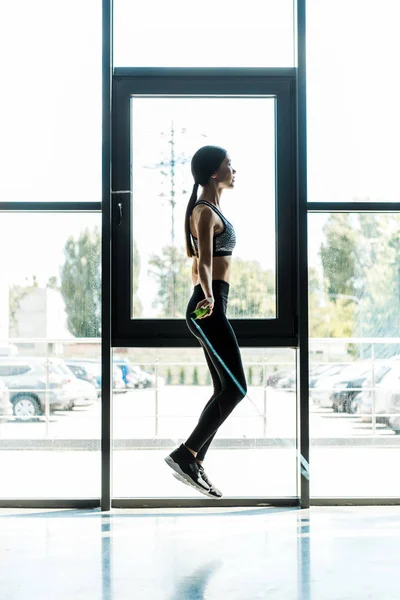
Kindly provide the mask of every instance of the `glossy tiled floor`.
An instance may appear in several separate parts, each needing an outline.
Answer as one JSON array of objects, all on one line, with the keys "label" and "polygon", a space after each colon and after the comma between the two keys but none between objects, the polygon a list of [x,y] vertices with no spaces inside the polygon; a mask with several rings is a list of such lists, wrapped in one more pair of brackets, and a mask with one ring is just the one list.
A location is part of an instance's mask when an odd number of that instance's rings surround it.
[{"label": "glossy tiled floor", "polygon": [[373,507],[313,508],[309,510],[264,508],[260,509],[216,509],[116,510],[106,514],[95,511],[78,511],[0,510],[0,596],[1,600],[242,600],[270,599],[275,600],[398,600],[400,596],[400,507]]}]

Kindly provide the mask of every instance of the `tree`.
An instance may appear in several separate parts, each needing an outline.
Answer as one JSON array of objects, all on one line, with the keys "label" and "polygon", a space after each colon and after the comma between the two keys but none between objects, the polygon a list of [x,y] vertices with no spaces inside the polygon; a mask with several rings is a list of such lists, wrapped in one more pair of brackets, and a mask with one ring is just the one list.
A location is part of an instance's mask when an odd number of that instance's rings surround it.
[{"label": "tree", "polygon": [[[234,318],[269,318],[275,316],[275,277],[272,271],[263,270],[258,261],[246,261],[239,258],[234,258],[232,266],[232,283],[229,298],[229,317]],[[192,290],[191,265],[183,248],[176,248],[172,246],[167,246],[162,249],[162,256],[153,254],[149,260],[150,267],[149,274],[155,278],[158,283],[158,289],[156,297],[153,303],[153,307],[160,307],[159,317],[175,317],[184,318],[188,300]]]},{"label": "tree", "polygon": [[167,376],[166,383],[167,385],[171,385],[172,383],[172,371],[170,367],[168,367],[167,372]]},{"label": "tree", "polygon": [[49,289],[60,290],[57,276],[51,276],[48,280],[46,287]]},{"label": "tree", "polygon": [[[321,248],[321,256],[324,275],[322,289],[316,293],[324,300],[317,302],[310,288],[310,317],[316,307],[317,318],[310,318],[310,324],[315,328],[310,330],[311,336],[328,335],[342,337],[350,336],[359,337],[396,337],[400,335],[400,215],[370,214],[337,214],[331,215],[325,228],[326,241]],[[375,347],[375,356],[387,357],[400,351],[392,344],[380,344]],[[363,344],[363,356],[369,356],[368,345]],[[354,352],[361,352],[358,345]]]},{"label": "tree", "polygon": [[309,287],[308,291],[309,305],[309,334],[311,338],[326,337],[349,337],[353,335],[354,319],[354,315],[356,308],[356,304],[346,297],[331,297],[327,291],[329,286],[328,280],[314,268],[310,268],[308,277]]},{"label": "tree", "polygon": [[248,261],[237,258],[233,258],[232,265],[231,285],[229,295],[229,318],[272,318],[276,316],[275,280],[275,276],[272,271],[264,270],[258,261]]},{"label": "tree", "polygon": [[327,291],[329,295],[335,296],[339,294],[346,295],[354,295],[355,291],[356,264],[357,258],[357,232],[351,222],[351,215],[348,213],[334,213],[330,215],[327,223],[324,228],[324,232],[326,237],[326,243],[321,245],[320,255],[324,272],[328,287]]},{"label": "tree", "polygon": [[[360,299],[359,308],[359,316],[356,326],[356,335],[370,337],[400,337],[400,219],[399,215],[390,215],[390,219],[385,215],[360,215],[363,231],[369,233],[365,244],[366,248],[363,256],[365,273],[363,294]],[[382,357],[386,357],[399,352],[399,348],[392,344],[386,346],[381,344],[375,348],[376,354]]]},{"label": "tree", "polygon": [[[72,236],[68,238],[64,248],[65,262],[60,269],[61,291],[65,303],[67,316],[67,324],[71,333],[77,337],[99,337],[101,333],[101,234],[99,228],[96,227],[92,229],[86,228],[76,240]],[[132,278],[135,312],[135,316],[140,316],[142,312],[142,305],[137,296],[138,284],[140,272],[140,256],[135,243],[133,250],[133,269]],[[46,286],[58,289],[57,277],[51,277]]]},{"label": "tree", "polygon": [[150,267],[148,273],[155,278],[158,284],[158,289],[156,297],[152,304],[153,308],[159,307],[159,317],[177,317],[184,318],[186,311],[187,303],[191,293],[192,286],[190,262],[183,248],[177,248],[173,246],[167,246],[162,249],[162,256],[154,254],[150,256],[149,263]]},{"label": "tree", "polygon": [[65,302],[67,317],[67,324],[70,332],[77,337],[99,337],[101,333],[101,236],[99,228],[95,226],[93,230],[86,228],[76,241],[71,235],[67,241],[64,248],[65,262],[60,270],[61,282],[61,292]]}]

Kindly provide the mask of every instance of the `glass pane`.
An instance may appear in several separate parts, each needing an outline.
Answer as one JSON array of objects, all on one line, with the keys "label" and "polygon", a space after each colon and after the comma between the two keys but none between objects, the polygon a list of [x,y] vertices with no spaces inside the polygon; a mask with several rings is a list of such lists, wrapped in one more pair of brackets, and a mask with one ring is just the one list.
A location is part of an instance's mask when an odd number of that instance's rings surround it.
[{"label": "glass pane", "polygon": [[101,421],[100,388],[101,381],[100,306],[100,232],[101,214],[75,214],[5,213],[0,221],[0,250],[4,259],[0,287],[0,447],[3,457],[0,497],[5,498],[83,498],[100,496],[100,425]]},{"label": "glass pane", "polygon": [[[199,496],[198,492],[176,480],[163,458],[189,436],[213,390],[203,351],[197,348],[115,348],[114,362],[125,365],[128,390],[125,394],[113,394],[113,430],[114,444],[113,473],[113,491],[115,497],[186,497]],[[295,351],[290,349],[241,348],[248,388],[248,397],[244,398],[220,427],[206,456],[206,462],[215,484],[221,487],[225,496],[296,496],[296,422]],[[136,477],[127,477],[126,473],[136,473]]]},{"label": "glass pane", "polygon": [[400,39],[398,33],[400,6],[396,0],[385,0],[379,3],[362,0],[325,0],[308,0],[307,5],[307,55],[308,199],[313,202],[360,201],[388,202],[400,200],[400,185],[398,175],[398,141],[400,133],[400,114],[398,108],[398,81],[392,74],[398,72],[398,58],[400,54]]},{"label": "glass pane", "polygon": [[191,266],[192,260],[185,255],[184,216],[193,186],[190,164],[192,156],[199,147],[210,144],[222,146],[227,149],[237,171],[235,190],[225,190],[221,202],[222,212],[235,227],[237,242],[232,259],[232,271],[228,316],[239,318],[276,318],[275,193],[275,98],[133,98],[132,103],[132,175],[133,287],[132,318],[183,318],[192,289]]},{"label": "glass pane", "polygon": [[2,201],[101,201],[101,4],[96,0],[62,2],[19,0],[5,3],[2,9],[3,26],[0,41],[1,55],[7,59],[2,61],[3,90],[0,99],[0,162],[1,166],[0,195]]},{"label": "glass pane", "polygon": [[400,282],[399,274],[400,254],[400,216],[396,214],[333,213],[309,215],[309,229],[314,232],[309,244],[310,373],[310,422],[311,434],[312,496],[342,496],[359,497],[400,496],[400,484],[393,474],[400,458],[399,432],[400,428]]},{"label": "glass pane", "polygon": [[[293,36],[293,0],[251,0],[245,4],[240,2],[227,4],[217,0],[207,0],[200,5],[179,0],[172,4],[156,0],[149,0],[145,3],[136,4],[128,0],[114,0],[114,66],[186,67],[294,67]],[[205,42],[205,37],[212,41],[212,43]]]}]

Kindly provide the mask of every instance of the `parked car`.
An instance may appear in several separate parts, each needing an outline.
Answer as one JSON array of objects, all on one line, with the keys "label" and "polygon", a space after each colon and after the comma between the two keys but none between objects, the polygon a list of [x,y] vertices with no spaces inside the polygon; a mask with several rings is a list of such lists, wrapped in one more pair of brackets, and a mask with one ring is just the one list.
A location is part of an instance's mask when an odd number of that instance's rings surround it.
[{"label": "parked car", "polygon": [[[338,373],[342,370],[345,365],[344,363],[329,363],[327,364],[321,364],[311,368],[309,375],[309,384],[310,388],[314,387],[321,376],[325,376],[329,374],[333,375]],[[297,377],[296,370],[292,370],[289,374],[285,374],[279,378],[276,384],[276,387],[282,389],[292,388],[293,390],[296,386],[296,379]]]},{"label": "parked car", "polygon": [[[353,400],[361,390],[363,383],[368,380],[371,375],[371,363],[367,364],[363,362],[361,363],[355,364],[353,368],[342,372],[338,378],[339,380],[334,384],[332,392],[332,407],[335,412],[345,412],[351,414],[354,408]],[[387,372],[387,368],[383,365],[376,368],[376,377],[379,378],[383,376],[383,374]]]},{"label": "parked car", "polygon": [[[396,359],[395,361],[389,361],[375,370],[374,379],[374,386],[372,385],[372,378],[370,375],[363,385],[364,389],[362,393],[357,413],[361,416],[363,422],[372,422],[372,409],[377,416],[376,421],[388,424],[390,424],[388,414],[398,411],[393,409],[396,404],[396,397],[400,392],[400,367],[399,363]],[[373,386],[375,391],[370,390]]]},{"label": "parked car", "polygon": [[128,389],[138,388],[142,388],[147,387],[143,378],[141,374],[141,370],[137,367],[132,366],[128,360],[124,359],[114,359],[114,365],[120,369],[125,384]]},{"label": "parked car", "polygon": [[[388,418],[388,425],[398,436],[400,433],[400,376],[397,371],[396,376],[395,388],[392,391],[389,409],[390,415]],[[399,416],[396,416],[397,413]]]},{"label": "parked car", "polygon": [[296,386],[296,380],[297,376],[295,370],[294,370],[289,373],[286,374],[277,381],[276,386],[277,389],[294,389]]},{"label": "parked car", "polygon": [[[98,387],[99,393],[101,396],[101,389],[102,373],[101,362],[97,360],[91,359],[68,359],[68,364],[77,364],[84,366],[87,372],[93,376],[96,380]],[[124,382],[121,370],[117,365],[113,365],[113,389],[114,393],[122,393],[127,391],[125,382]]]},{"label": "parked car", "polygon": [[[151,387],[155,387],[156,383],[156,377],[155,375],[144,370],[137,365],[133,365],[126,359],[120,359],[116,358],[113,363],[120,368],[125,383],[128,389],[139,388],[141,389]],[[159,386],[163,386],[165,382],[164,377],[158,376],[158,382]]]},{"label": "parked car", "polygon": [[71,370],[78,379],[85,381],[92,385],[95,389],[98,396],[102,395],[101,394],[100,386],[96,378],[93,374],[85,363],[77,360],[67,359],[65,361],[66,364]]},{"label": "parked car", "polygon": [[267,376],[267,385],[273,387],[277,387],[279,381],[283,378],[288,376],[288,373],[284,371],[276,371],[271,374]]},{"label": "parked car", "polygon": [[335,389],[342,389],[343,385],[347,385],[350,380],[352,380],[359,375],[363,368],[367,369],[367,365],[360,366],[362,363],[354,363],[352,364],[347,364],[344,368],[342,363],[331,370],[325,372],[320,376],[312,389],[310,389],[310,395],[314,403],[320,407],[329,408],[333,408],[333,394],[332,394],[336,384],[339,384],[339,388]]},{"label": "parked car", "polygon": [[0,380],[0,416],[8,416],[12,415],[13,411],[12,402],[11,404],[9,390],[7,386],[4,381]]},{"label": "parked car", "polygon": [[309,384],[310,388],[314,388],[317,383],[321,377],[332,376],[338,374],[347,366],[346,363],[327,363],[325,364],[321,364],[315,367],[310,371]]},{"label": "parked car", "polygon": [[50,410],[66,410],[73,407],[77,391],[69,386],[64,375],[60,374],[59,370],[51,359],[32,357],[17,357],[0,357],[0,378],[8,387],[14,415],[21,418],[30,418],[36,415],[44,414],[46,403],[46,385],[49,406]]},{"label": "parked car", "polygon": [[52,359],[55,366],[65,378],[68,385],[75,393],[75,395],[71,409],[78,406],[87,406],[92,404],[97,401],[97,389],[90,383],[81,379],[77,378],[73,372],[64,361],[63,359]]}]

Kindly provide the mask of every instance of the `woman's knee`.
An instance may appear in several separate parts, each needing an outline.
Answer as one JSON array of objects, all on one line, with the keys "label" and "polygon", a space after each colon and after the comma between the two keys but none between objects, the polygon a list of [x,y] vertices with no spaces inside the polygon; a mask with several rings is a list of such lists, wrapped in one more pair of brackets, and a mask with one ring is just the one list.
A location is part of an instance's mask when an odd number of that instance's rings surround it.
[{"label": "woman's knee", "polygon": [[243,398],[244,399],[247,393],[247,387],[246,383],[240,383],[240,387],[236,384],[232,383],[225,387],[225,391],[229,393],[230,396],[234,398],[235,402],[236,403],[240,402]]}]

